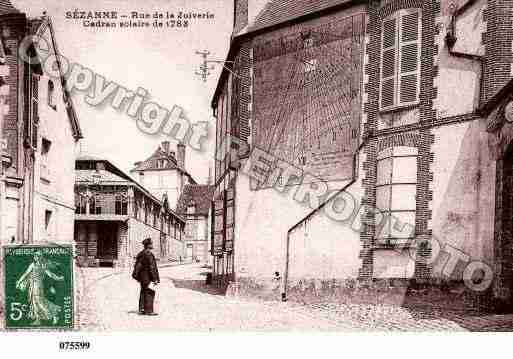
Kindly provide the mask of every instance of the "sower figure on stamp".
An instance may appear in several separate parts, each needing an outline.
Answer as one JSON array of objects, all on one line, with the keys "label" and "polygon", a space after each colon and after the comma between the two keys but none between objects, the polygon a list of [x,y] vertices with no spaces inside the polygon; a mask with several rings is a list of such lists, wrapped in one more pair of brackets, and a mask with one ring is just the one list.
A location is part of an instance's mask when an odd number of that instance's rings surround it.
[{"label": "sower figure on stamp", "polygon": [[139,301],[139,314],[146,315],[157,315],[154,311],[154,305],[155,291],[150,288],[150,283],[158,284],[160,280],[155,258],[151,251],[153,247],[151,238],[146,238],[142,243],[144,248],[137,256],[132,277],[138,281],[141,287]]}]

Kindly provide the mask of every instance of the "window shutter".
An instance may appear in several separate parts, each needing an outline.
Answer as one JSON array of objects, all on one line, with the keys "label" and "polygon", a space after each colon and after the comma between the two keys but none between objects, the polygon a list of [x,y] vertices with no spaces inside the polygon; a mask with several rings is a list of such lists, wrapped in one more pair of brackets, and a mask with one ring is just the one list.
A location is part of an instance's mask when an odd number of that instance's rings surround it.
[{"label": "window shutter", "polygon": [[386,108],[396,104],[395,96],[396,90],[396,61],[397,39],[397,20],[396,17],[383,21],[382,34],[382,47],[381,70],[381,108]]},{"label": "window shutter", "polygon": [[399,45],[400,49],[399,56],[399,100],[400,104],[406,104],[413,103],[418,101],[420,65],[420,10],[415,10],[400,14],[400,28]]},{"label": "window shutter", "polygon": [[32,127],[32,146],[37,149],[38,131],[38,124],[39,120],[38,113],[39,115],[38,106],[38,83],[39,83],[37,75],[32,75],[31,83],[32,91],[32,123],[31,121]]}]

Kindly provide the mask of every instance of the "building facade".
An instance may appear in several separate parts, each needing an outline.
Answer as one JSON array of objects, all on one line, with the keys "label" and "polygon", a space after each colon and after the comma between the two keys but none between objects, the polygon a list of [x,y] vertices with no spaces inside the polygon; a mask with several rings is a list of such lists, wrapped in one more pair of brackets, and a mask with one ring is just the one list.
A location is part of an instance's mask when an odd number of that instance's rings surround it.
[{"label": "building facade", "polygon": [[490,125],[490,115],[505,113],[509,94],[506,87],[511,77],[512,2],[503,0],[477,1],[435,1],[397,0],[367,1],[289,1],[257,2],[235,1],[234,33],[227,59],[231,71],[223,70],[212,103],[217,123],[217,140],[212,253],[217,266],[214,274],[247,287],[270,288],[276,271],[282,279],[280,292],[290,298],[310,286],[337,287],[349,282],[428,283],[460,283],[499,304],[512,301],[511,260],[508,248],[509,229],[504,223],[507,180],[498,180],[508,176],[509,137],[503,134],[509,124],[499,115],[498,125]]},{"label": "building facade", "polygon": [[161,144],[150,157],[143,161],[136,162],[133,169],[130,172],[137,180],[155,196],[161,200],[165,194],[167,197],[171,208],[175,209],[182,192],[183,187],[188,184],[197,184],[192,177],[186,170],[185,163],[186,150],[184,144],[179,143],[175,151],[170,150],[170,141],[163,141]]},{"label": "building facade", "polygon": [[153,240],[156,258],[161,261],[175,261],[183,257],[184,246],[183,241],[183,234],[185,221],[170,208],[165,196],[162,202],[107,160],[88,156],[79,156],[76,163],[75,202],[76,209],[75,220],[75,240],[79,265],[85,266],[126,266],[131,265],[133,260],[142,247],[142,241],[148,237]]},{"label": "building facade", "polygon": [[[72,188],[74,181],[74,160],[79,140],[82,136],[71,98],[63,85],[64,78],[59,65],[57,69],[58,76],[52,77],[43,71],[43,62],[48,54],[59,53],[51,20],[45,16],[35,19],[28,19],[26,15],[13,8],[9,1],[1,1],[0,6],[2,37],[0,53],[2,110],[3,119],[2,123],[4,170],[2,189],[2,217],[1,240],[2,244],[48,242],[71,243],[73,235],[74,205]],[[34,44],[23,40],[27,35],[37,35],[45,44]],[[22,52],[34,58],[30,63],[23,60]],[[44,53],[38,51],[39,46],[45,49]]]},{"label": "building facade", "polygon": [[210,262],[211,255],[210,254],[211,250],[210,246],[211,242],[210,227],[211,225],[210,210],[214,189],[213,185],[186,185],[183,189],[182,193],[178,202],[177,213],[186,220],[184,235],[185,255],[185,261],[189,261],[206,263]]},{"label": "building facade", "polygon": [[[42,60],[58,51],[51,19],[45,16],[31,19],[12,6],[11,2],[3,0],[0,4],[0,142],[1,161],[0,188],[0,245],[44,243],[72,243],[73,234],[74,206],[72,187],[74,179],[74,159],[78,143],[82,136],[71,98],[63,85],[64,79],[59,65],[53,77],[43,72]],[[44,53],[38,52],[38,44],[25,39],[30,35],[36,35],[43,43]],[[24,55],[33,58],[30,62],[24,60]],[[3,263],[0,263],[0,276],[3,272]],[[0,297],[2,303],[3,291]]]}]

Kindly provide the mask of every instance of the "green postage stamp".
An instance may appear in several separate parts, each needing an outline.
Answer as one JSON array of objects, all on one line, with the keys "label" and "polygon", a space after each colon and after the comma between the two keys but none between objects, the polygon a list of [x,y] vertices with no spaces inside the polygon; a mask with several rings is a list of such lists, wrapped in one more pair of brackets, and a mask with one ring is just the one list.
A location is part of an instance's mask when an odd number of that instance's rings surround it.
[{"label": "green postage stamp", "polygon": [[42,246],[5,246],[3,253],[5,284],[5,325],[7,329],[23,328],[40,329],[69,329],[73,328],[74,309],[73,282],[73,251],[71,245],[46,245]]}]

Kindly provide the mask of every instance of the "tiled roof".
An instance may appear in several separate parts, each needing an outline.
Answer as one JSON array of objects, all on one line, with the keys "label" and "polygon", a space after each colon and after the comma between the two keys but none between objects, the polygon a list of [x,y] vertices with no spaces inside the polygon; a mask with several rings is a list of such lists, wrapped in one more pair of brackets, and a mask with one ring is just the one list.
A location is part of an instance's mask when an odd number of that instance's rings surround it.
[{"label": "tiled roof", "polygon": [[251,32],[275,25],[301,17],[309,14],[328,9],[328,8],[350,2],[349,0],[269,0],[260,12],[254,19],[249,19],[249,25],[240,32],[245,33]]},{"label": "tiled roof", "polygon": [[106,161],[106,159],[91,155],[87,154],[80,154],[76,159],[76,161]]},{"label": "tiled roof", "polygon": [[[235,57],[238,48],[237,44],[246,36],[250,36],[255,32],[264,31],[269,28],[278,25],[294,20],[301,21],[304,16],[310,15],[333,8],[340,5],[348,5],[352,3],[363,3],[363,1],[347,0],[268,0],[255,17],[248,19],[249,24],[233,36],[229,51],[225,61],[233,61]],[[222,69],[211,103],[212,108],[214,108],[226,80],[229,72],[226,67]]]},{"label": "tiled roof", "polygon": [[[159,170],[164,169],[174,169],[178,168],[176,159],[173,153],[169,153],[169,154],[165,152],[159,147],[150,157],[145,160],[138,163],[131,171],[135,171],[159,169]],[[164,159],[168,160],[164,168],[158,168],[155,161],[159,159]]]},{"label": "tiled roof", "polygon": [[[130,173],[141,171],[153,171],[151,170],[160,171],[165,170],[176,169],[181,172],[187,175],[193,183],[197,183],[194,179],[186,170],[186,169],[179,166],[174,152],[167,153],[159,146],[156,150],[150,157],[143,161],[137,162],[135,163],[134,168],[130,170]],[[157,159],[166,159],[167,161],[165,167],[157,167]]]},{"label": "tiled roof", "polygon": [[14,13],[20,13],[20,11],[13,6],[9,0],[0,0],[0,15],[4,15]]},{"label": "tiled roof", "polygon": [[[131,185],[137,188],[145,194],[149,198],[163,206],[164,202],[154,196],[145,188],[122,171],[111,162],[106,159],[89,155],[83,154],[77,157],[76,162],[103,162],[107,169],[93,170],[83,170],[75,169],[76,176],[74,181],[78,184],[86,182],[94,182],[94,175],[99,173],[101,177],[100,179],[100,183],[108,183],[109,185],[116,184],[124,184]],[[183,218],[173,210],[169,208],[165,208],[171,213],[182,221],[185,222]]]},{"label": "tiled roof", "polygon": [[91,183],[95,182],[95,176],[100,175],[100,182],[106,182],[113,183],[111,182],[127,183],[132,182],[115,174],[109,171],[105,170],[98,170],[100,171],[92,170],[76,170],[76,183],[83,182],[91,182]]},{"label": "tiled roof", "polygon": [[196,214],[203,215],[208,215],[212,200],[214,192],[215,187],[211,185],[186,185],[183,189],[182,193],[178,201],[177,208],[177,213],[184,215],[187,213],[187,206],[194,204],[196,207]]}]

